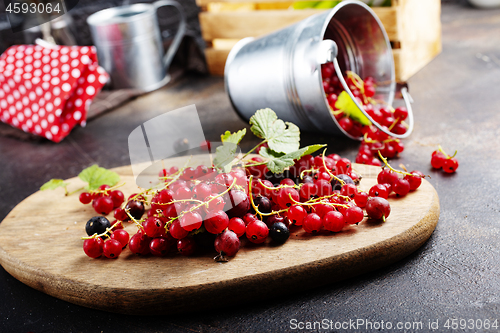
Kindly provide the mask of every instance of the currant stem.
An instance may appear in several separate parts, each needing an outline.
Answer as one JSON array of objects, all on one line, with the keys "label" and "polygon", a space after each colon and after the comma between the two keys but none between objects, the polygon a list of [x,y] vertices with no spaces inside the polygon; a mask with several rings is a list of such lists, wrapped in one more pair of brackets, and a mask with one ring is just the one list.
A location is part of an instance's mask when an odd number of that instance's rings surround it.
[{"label": "currant stem", "polygon": [[390,132],[398,122],[400,118],[398,116],[398,118],[394,120],[394,121],[390,126],[388,129]]},{"label": "currant stem", "polygon": [[234,178],[232,184],[227,189],[216,196],[205,202],[200,201],[201,203],[196,206],[192,207],[189,211],[183,211],[179,216],[172,218],[170,222],[172,222],[177,219],[178,219],[187,213],[190,213],[203,206],[208,206],[209,203],[217,198],[222,196],[229,192],[233,187],[236,183],[236,180],[238,179]]},{"label": "currant stem", "polygon": [[[263,213],[259,211],[253,200],[253,196],[251,190],[252,190],[252,186],[253,174],[249,179],[249,197],[252,208],[254,209],[257,215],[259,215],[261,220],[262,220],[262,216],[269,216],[278,214],[287,211],[287,209],[283,209],[278,211],[274,211],[270,213]],[[262,185],[267,188],[271,190],[278,189],[276,188],[271,188],[267,187],[261,182]],[[293,187],[291,186],[286,186],[289,187]],[[287,185],[282,185],[285,186]]]},{"label": "currant stem", "polygon": [[458,151],[456,149],[453,155],[451,156],[450,156],[444,151],[440,145],[438,145],[438,150],[443,153],[446,157],[448,159],[450,159],[456,156]]},{"label": "currant stem", "polygon": [[380,151],[378,151],[378,154],[380,158],[384,163],[391,171],[405,175],[411,176],[415,176],[413,174],[406,172],[398,170],[395,169],[391,167],[387,161],[387,159],[381,155]]},{"label": "currant stem", "polygon": [[260,146],[268,142],[268,140],[263,140],[262,142],[258,144],[254,147],[241,157],[238,161],[239,162],[241,161],[254,151]]},{"label": "currant stem", "polygon": [[138,228],[138,229],[142,229],[143,231],[143,227],[142,224],[138,221],[129,213],[129,209],[126,209],[125,212]]},{"label": "currant stem", "polygon": [[335,179],[340,182],[342,186],[345,185],[345,182],[337,177],[332,173],[330,171],[326,166],[325,157],[325,155],[327,148],[325,148],[322,154],[322,159],[323,165],[328,174],[329,174],[330,178],[330,183],[332,179]]}]

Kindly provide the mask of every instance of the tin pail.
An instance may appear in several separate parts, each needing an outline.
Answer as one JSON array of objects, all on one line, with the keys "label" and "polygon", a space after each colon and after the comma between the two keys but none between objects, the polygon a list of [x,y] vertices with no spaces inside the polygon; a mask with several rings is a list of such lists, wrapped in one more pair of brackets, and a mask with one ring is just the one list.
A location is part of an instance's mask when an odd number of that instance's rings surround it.
[{"label": "tin pail", "polygon": [[382,24],[373,11],[361,1],[351,0],[342,2],[329,11],[315,15],[288,27],[257,39],[246,38],[238,42],[231,51],[227,59],[225,69],[225,80],[226,90],[233,106],[242,118],[247,120],[259,109],[272,108],[281,119],[292,122],[304,130],[321,132],[334,135],[346,135],[355,139],[341,128],[330,110],[322,84],[321,65],[332,61],[338,76],[344,88],[368,119],[382,131],[394,137],[401,138],[407,137],[413,129],[413,117],[410,104],[411,99],[406,88],[400,90],[409,110],[408,129],[404,134],[398,135],[390,132],[371,118],[357,102],[344,79],[343,72],[352,71],[363,77],[372,76],[377,82],[375,98],[388,105],[392,105],[396,88],[394,60],[389,40]]}]

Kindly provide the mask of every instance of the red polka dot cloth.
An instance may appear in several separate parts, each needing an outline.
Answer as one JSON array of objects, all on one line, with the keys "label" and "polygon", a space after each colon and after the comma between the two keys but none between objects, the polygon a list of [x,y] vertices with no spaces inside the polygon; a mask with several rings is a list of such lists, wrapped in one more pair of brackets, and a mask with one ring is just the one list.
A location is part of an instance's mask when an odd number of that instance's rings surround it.
[{"label": "red polka dot cloth", "polygon": [[97,63],[97,55],[94,47],[62,46],[44,47],[37,45],[19,45],[10,47],[0,57],[0,120],[12,126],[43,137],[55,142],[60,142],[78,124],[85,127],[87,111],[92,100],[108,80],[109,76]]}]

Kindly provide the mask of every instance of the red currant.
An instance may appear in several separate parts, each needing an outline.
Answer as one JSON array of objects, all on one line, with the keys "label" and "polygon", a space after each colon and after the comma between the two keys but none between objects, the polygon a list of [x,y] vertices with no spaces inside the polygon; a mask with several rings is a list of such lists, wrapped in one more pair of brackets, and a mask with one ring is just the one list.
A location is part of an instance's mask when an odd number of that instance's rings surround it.
[{"label": "red currant", "polygon": [[86,192],[82,192],[79,197],[80,202],[83,204],[89,204],[92,200],[92,195],[90,193]]},{"label": "red currant", "polygon": [[160,238],[155,238],[150,241],[149,247],[151,254],[155,256],[162,257],[169,253],[169,249],[171,244],[170,243],[167,239],[163,237],[158,237]]},{"label": "red currant", "polygon": [[207,231],[213,234],[218,234],[220,233],[228,227],[229,222],[229,218],[227,214],[223,211],[213,211],[208,214],[205,218],[205,219],[203,223],[204,226]]},{"label": "red currant", "polygon": [[354,198],[356,205],[362,208],[364,208],[366,205],[368,198],[368,193],[364,192],[358,192],[355,196]]},{"label": "red currant", "polygon": [[100,257],[103,253],[103,247],[104,243],[102,239],[100,238],[92,238],[90,239],[85,239],[83,245],[83,249],[86,255],[92,258],[96,258]]},{"label": "red currant", "polygon": [[299,193],[301,198],[308,200],[317,195],[318,191],[317,187],[315,184],[311,183],[304,183],[300,188]]},{"label": "red currant", "polygon": [[114,239],[108,239],[108,240],[104,242],[103,248],[103,252],[106,257],[108,258],[112,258],[116,259],[121,254],[122,250],[122,245],[118,240]]},{"label": "red currant", "polygon": [[382,184],[377,184],[373,186],[372,186],[369,191],[369,196],[374,197],[380,197],[386,199],[388,198],[389,194],[389,192],[386,186]]},{"label": "red currant", "polygon": [[104,196],[98,198],[94,200],[93,207],[96,212],[103,215],[107,215],[113,210],[114,206],[113,201],[110,197]]},{"label": "red currant", "polygon": [[125,199],[124,196],[123,192],[119,190],[115,190],[110,193],[110,196],[113,202],[113,207],[116,208],[120,206],[121,206]]},{"label": "red currant", "polygon": [[326,230],[334,232],[339,232],[344,228],[345,224],[344,217],[340,212],[336,211],[331,211],[326,214],[323,218],[323,226]]},{"label": "red currant", "polygon": [[345,216],[345,222],[348,224],[356,224],[362,221],[364,216],[363,211],[360,207],[354,206],[349,208],[345,211],[344,218]]},{"label": "red currant", "polygon": [[398,180],[393,183],[392,190],[399,196],[405,196],[410,190],[410,185],[408,180],[404,179],[398,178]]},{"label": "red currant", "polygon": [[451,173],[455,172],[459,165],[458,160],[454,158],[448,158],[450,159],[446,159],[443,165],[443,171],[447,173]]},{"label": "red currant", "polygon": [[391,211],[390,205],[388,201],[385,199],[381,197],[373,197],[368,200],[366,207],[366,212],[369,217],[369,218],[377,220],[383,219],[384,220],[388,217]]},{"label": "red currant", "polygon": [[111,234],[110,238],[118,240],[121,244],[123,249],[124,248],[127,246],[130,236],[128,232],[126,230],[122,229],[118,229]]},{"label": "red currant", "polygon": [[303,221],[307,215],[307,212],[302,206],[298,205],[293,205],[293,206],[289,208],[286,214],[288,219],[292,225],[302,226]]},{"label": "red currant", "polygon": [[182,238],[177,241],[177,248],[180,254],[184,256],[188,256],[192,255],[195,251],[196,249],[196,245],[195,241],[191,238]]},{"label": "red currant", "polygon": [[247,225],[246,230],[246,235],[248,239],[252,242],[257,244],[262,243],[265,241],[269,233],[269,229],[265,223],[259,220],[255,221],[254,221]]},{"label": "red currant", "polygon": [[185,214],[180,218],[180,223],[181,227],[188,231],[190,231],[195,230],[200,228],[202,224],[202,218],[200,214],[195,212],[189,212]]},{"label": "red currant", "polygon": [[242,219],[238,217],[234,217],[230,219],[228,225],[228,229],[232,231],[239,237],[240,237],[245,234],[246,229],[246,225],[243,219]]},{"label": "red currant", "polygon": [[155,217],[150,217],[145,220],[142,224],[145,234],[149,237],[153,238],[162,236],[165,234],[164,223],[159,218]]},{"label": "red currant", "polygon": [[432,167],[438,169],[442,168],[445,162],[446,158],[446,156],[442,153],[440,151],[436,151],[432,154],[431,163]]},{"label": "red currant", "polygon": [[284,209],[285,209],[293,205],[300,200],[299,193],[293,188],[283,188],[279,190],[278,199],[278,204]]},{"label": "red currant", "polygon": [[312,213],[307,215],[303,222],[302,226],[304,230],[308,233],[316,233],[320,231],[322,227],[323,223],[320,216],[316,213]]},{"label": "red currant", "polygon": [[421,185],[422,181],[422,178],[425,176],[419,171],[415,170],[411,172],[412,176],[406,175],[405,175],[404,179],[406,179],[409,183],[410,187],[410,191],[413,191],[417,189]]},{"label": "red currant", "polygon": [[238,251],[240,247],[240,241],[238,237],[232,230],[227,230],[217,236],[214,243],[215,250],[220,253],[227,256],[235,256]]},{"label": "red currant", "polygon": [[142,232],[138,232],[130,238],[129,245],[129,249],[130,249],[132,253],[137,254],[144,255],[150,253],[149,244],[151,240],[148,236],[147,236],[141,233]]},{"label": "red currant", "polygon": [[341,188],[340,193],[341,195],[354,199],[356,195],[358,192],[356,185],[352,184],[346,184]]},{"label": "red currant", "polygon": [[189,233],[188,231],[181,227],[180,222],[178,219],[171,223],[171,225],[170,224],[169,231],[171,236],[176,239],[182,239],[186,237]]}]

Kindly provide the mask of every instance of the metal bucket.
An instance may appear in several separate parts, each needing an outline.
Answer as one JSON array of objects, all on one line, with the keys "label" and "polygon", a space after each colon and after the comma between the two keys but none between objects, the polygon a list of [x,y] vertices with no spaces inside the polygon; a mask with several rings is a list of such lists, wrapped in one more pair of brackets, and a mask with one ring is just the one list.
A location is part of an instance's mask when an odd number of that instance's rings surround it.
[{"label": "metal bucket", "polygon": [[353,0],[342,2],[330,11],[312,16],[298,23],[258,39],[246,38],[238,42],[231,51],[227,59],[225,69],[225,81],[226,89],[234,108],[242,118],[248,120],[258,109],[267,108],[273,109],[281,119],[292,122],[304,130],[321,132],[334,135],[346,135],[355,139],[341,128],[331,113],[322,84],[321,65],[333,61],[336,72],[344,88],[368,119],[382,131],[394,137],[401,138],[407,137],[413,129],[413,116],[410,104],[411,99],[405,87],[401,91],[409,112],[409,127],[405,134],[398,135],[390,132],[372,119],[357,102],[344,79],[342,72],[352,71],[363,77],[372,76],[377,82],[375,99],[381,100],[388,105],[392,105],[396,88],[394,62],[390,43],[383,26],[372,10],[362,2]]},{"label": "metal bucket", "polygon": [[[91,15],[87,19],[95,46],[96,46],[99,62],[110,75],[113,88],[117,89],[128,88],[137,89],[147,92],[155,90],[165,85],[170,79],[168,72],[169,67],[185,33],[186,25],[185,15],[182,8],[176,1],[160,0],[151,4],[141,3],[105,9]],[[170,47],[164,56],[162,40],[157,18],[157,9],[164,6],[176,8],[180,18],[178,30]]]}]

